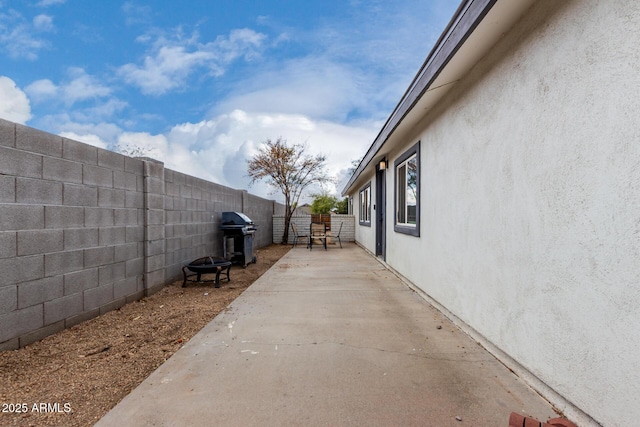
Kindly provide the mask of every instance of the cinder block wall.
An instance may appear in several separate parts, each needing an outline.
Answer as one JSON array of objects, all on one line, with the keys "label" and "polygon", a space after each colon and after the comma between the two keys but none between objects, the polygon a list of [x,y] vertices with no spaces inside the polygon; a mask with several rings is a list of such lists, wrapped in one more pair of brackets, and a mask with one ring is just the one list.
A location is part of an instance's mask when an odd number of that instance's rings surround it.
[{"label": "cinder block wall", "polygon": [[[344,223],[340,235],[342,242],[355,242],[355,217],[352,215],[345,215],[339,214],[337,215],[331,215],[332,226],[331,227],[334,234],[338,233],[340,223]],[[284,230],[284,214],[273,215],[273,243],[281,243]],[[311,215],[294,215],[291,220],[291,223],[296,225],[300,234],[308,234],[310,229],[311,219]],[[293,232],[290,226],[288,241],[289,245],[293,243]]]},{"label": "cinder block wall", "polygon": [[120,306],[144,295],[144,162],[0,119],[0,349],[16,348]]},{"label": "cinder block wall", "polygon": [[166,170],[165,178],[166,188],[165,202],[166,222],[165,226],[166,244],[165,262],[166,268],[166,278],[175,279],[182,275],[181,268],[187,262],[206,255],[222,256],[222,246],[221,235],[218,229],[220,223],[221,211],[242,211],[242,192],[174,171]]},{"label": "cinder block wall", "polygon": [[256,243],[258,247],[268,245],[273,243],[272,234],[273,236],[273,216],[284,213],[284,206],[261,198],[250,194],[244,191],[244,211],[256,224],[258,228],[256,235]]},{"label": "cinder block wall", "polygon": [[250,211],[260,222],[255,246],[262,247],[272,234],[272,222],[264,220],[280,208],[277,203],[166,169],[162,163],[149,159],[135,159],[0,119],[0,350],[15,349],[154,292],[179,275],[182,263],[207,254],[221,254],[221,243],[217,230],[222,210]]},{"label": "cinder block wall", "polygon": [[181,277],[183,264],[205,255],[222,256],[222,234],[220,230],[222,212],[229,211],[243,212],[254,221],[257,228],[254,238],[254,246],[258,248],[272,243],[273,225],[272,217],[274,213],[283,210],[283,206],[273,201],[261,198],[242,190],[237,190],[167,169],[165,169],[165,193],[164,200],[166,219],[164,228],[166,241],[165,254],[165,276],[167,280],[174,280]]}]

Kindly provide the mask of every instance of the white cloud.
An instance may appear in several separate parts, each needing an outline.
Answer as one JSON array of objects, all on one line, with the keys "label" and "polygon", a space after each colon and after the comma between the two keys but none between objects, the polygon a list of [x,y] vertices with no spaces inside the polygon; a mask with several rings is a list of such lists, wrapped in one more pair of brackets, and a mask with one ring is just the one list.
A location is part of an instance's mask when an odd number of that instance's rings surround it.
[{"label": "white cloud", "polygon": [[119,69],[118,73],[127,83],[139,86],[144,94],[160,95],[184,85],[186,78],[192,73],[194,69],[210,60],[210,55],[203,51],[188,52],[184,46],[162,46],[151,56],[145,57],[143,65],[126,64]]},{"label": "white cloud", "polygon": [[58,92],[58,88],[51,80],[47,79],[42,79],[33,82],[25,88],[30,97],[37,103],[44,101],[48,99],[56,97]]},{"label": "white cloud", "polygon": [[290,58],[252,76],[250,81],[242,81],[216,112],[239,108],[253,111],[263,105],[271,111],[296,112],[344,122],[361,116],[381,120],[391,112],[450,16],[453,6],[449,0],[431,0],[427,2],[399,0],[391,4],[381,0],[344,4],[341,13],[330,19],[318,20],[318,24],[307,27],[289,27],[270,17],[259,17],[259,23],[265,25],[281,34],[280,42],[287,40],[288,44],[304,46],[307,56]]},{"label": "white cloud", "polygon": [[[48,111],[48,114],[40,114],[32,125],[52,132],[62,134],[69,132],[70,138],[77,137],[82,141],[102,147],[107,147],[123,132],[119,126],[108,122],[116,122],[128,127],[127,120],[121,120],[122,112],[128,107],[128,103],[112,95],[112,89],[103,83],[96,77],[88,74],[81,68],[70,68],[67,72],[67,78],[57,84],[48,79],[37,80],[28,85],[25,90],[32,102],[42,110]],[[96,140],[93,136],[100,137]]]},{"label": "white cloud", "polygon": [[112,91],[109,87],[105,86],[98,81],[98,79],[88,74],[81,68],[74,67],[69,69],[69,74],[72,79],[62,86],[62,95],[66,102],[70,103],[74,103],[78,101],[94,98],[104,97],[110,95]]},{"label": "white cloud", "polygon": [[66,114],[46,116],[42,123],[46,129],[65,137],[103,148],[110,148],[114,146],[114,143],[123,132],[123,130],[115,124],[103,122],[95,123],[81,123],[74,121]]},{"label": "white cloud", "polygon": [[40,14],[33,18],[33,25],[35,30],[46,32],[47,31],[51,31],[54,29],[53,22],[53,18],[50,16],[44,14]]},{"label": "white cloud", "polygon": [[[271,36],[247,28],[234,30],[213,39],[202,40],[198,33],[184,33],[178,28],[171,35],[154,30],[139,37],[145,55],[116,69],[117,77],[148,95],[159,95],[187,88],[204,92],[210,79],[240,69],[225,85],[225,98],[204,100],[216,105],[203,121],[175,125],[167,132],[124,132],[136,128],[138,122],[158,124],[161,120],[144,118],[144,113],[163,115],[160,105],[149,108],[138,102],[133,90],[123,96],[132,103],[134,115],[122,114],[129,104],[115,97],[111,85],[80,68],[71,68],[63,79],[42,79],[24,88],[33,104],[52,113],[39,119],[38,126],[97,146],[115,148],[118,144],[139,147],[165,163],[167,167],[236,188],[247,188],[246,163],[266,138],[284,137],[291,143],[307,142],[310,154],[326,153],[329,173],[340,178],[351,165],[351,161],[362,156],[409,82],[431,45],[423,19],[449,0],[436,0],[417,5],[400,2],[373,12],[382,3],[372,0],[352,8],[345,5],[340,16],[309,28],[281,27],[270,17],[258,17],[257,21]],[[35,37],[35,29],[53,29],[53,19],[43,14],[28,21],[19,16],[9,17],[0,13],[0,49],[13,49],[13,40],[23,56],[35,58],[46,42]],[[129,24],[150,24],[151,9],[127,0],[121,8]],[[264,184],[257,184],[250,191],[267,197],[269,192]],[[255,70],[239,67],[240,61],[259,63]],[[41,0],[39,6],[58,4],[62,0]],[[193,112],[207,109],[199,101],[193,103]],[[281,49],[273,60],[263,52]],[[291,56],[291,52],[306,52],[304,56]]]},{"label": "white cloud", "polygon": [[231,31],[228,37],[219,36],[214,42],[205,44],[207,49],[212,51],[219,58],[223,64],[227,64],[240,57],[246,60],[250,60],[260,55],[260,49],[267,36],[247,28],[243,29],[235,29]]},{"label": "white cloud", "polygon": [[6,13],[0,13],[0,49],[5,51],[13,58],[25,58],[29,60],[33,60],[37,59],[39,51],[49,46],[47,41],[39,37],[35,34],[37,29],[33,23],[29,23],[22,15],[14,10],[10,10]]},{"label": "white cloud", "polygon": [[120,135],[115,146],[123,153],[128,154],[137,151],[144,156],[154,158],[161,161],[166,162],[167,157],[171,155],[170,149],[167,139],[164,135],[153,135],[143,132],[125,132]]},{"label": "white cloud", "polygon": [[[305,115],[257,113],[236,110],[196,123],[186,123],[175,125],[167,133],[154,135],[143,132],[125,132],[113,125],[103,124],[94,126],[75,123],[68,121],[62,125],[61,135],[97,146],[114,149],[118,146],[131,150],[137,148],[144,152],[146,156],[155,158],[165,163],[165,167],[230,187],[246,189],[259,196],[280,200],[281,196],[261,181],[249,187],[250,180],[247,175],[247,161],[256,153],[267,138],[274,140],[283,136],[290,144],[307,143],[307,153],[312,155],[321,154],[326,155],[327,174],[340,179],[353,160],[362,156],[379,127],[380,123],[364,123],[360,125],[343,125],[328,121],[314,120]],[[335,192],[336,188],[328,187],[328,191]]]},{"label": "white cloud", "polygon": [[[178,31],[171,40],[160,36],[152,44],[150,51],[145,57],[141,64],[126,64],[119,68],[118,74],[125,82],[139,87],[144,94],[161,95],[169,91],[182,88],[192,74],[198,70],[204,70],[215,77],[223,74],[229,64],[239,58],[250,60],[259,54],[262,43],[266,36],[249,29],[235,29],[227,37],[219,36],[215,41],[203,44],[198,41],[198,33],[186,38]],[[139,37],[140,42],[150,42],[150,36]]]},{"label": "white cloud", "polygon": [[59,85],[54,84],[51,80],[47,79],[38,80],[32,83],[25,88],[26,91],[36,103],[55,101],[59,101],[69,106],[82,101],[90,99],[103,98],[108,96],[113,92],[110,88],[99,82],[97,78],[86,73],[82,68],[73,67],[68,70],[69,80],[63,82]]},{"label": "white cloud", "polygon": [[300,114],[314,117],[344,121],[353,109],[366,106],[366,92],[370,89],[361,81],[357,70],[323,57],[304,57],[290,60],[262,72],[252,77],[251,81],[243,81],[235,92],[216,106],[216,112],[227,111],[236,108],[253,112],[259,111],[275,113]]},{"label": "white cloud", "polygon": [[126,25],[147,24],[151,22],[152,10],[150,6],[146,6],[138,5],[131,1],[127,1],[122,5],[121,9],[125,15],[126,19]]},{"label": "white cloud", "polygon": [[101,102],[94,106],[76,112],[78,116],[86,116],[86,121],[96,121],[96,120],[112,118],[122,111],[128,106],[127,102],[114,98],[110,98],[102,102]]},{"label": "white cloud", "polygon": [[[174,126],[166,137],[169,143],[169,154],[164,160],[167,167],[208,179],[221,184],[237,188],[247,188],[249,181],[246,170],[246,161],[257,152],[262,142],[268,138],[274,140],[279,137],[285,138],[290,144],[306,142],[308,154],[323,154],[327,156],[327,172],[332,176],[338,177],[347,168],[351,166],[351,160],[361,157],[374,136],[379,123],[371,123],[355,126],[343,125],[327,121],[315,121],[304,115],[253,113],[237,110],[227,114],[222,114],[210,120]],[[268,196],[269,191],[264,184],[256,184],[252,191],[259,195]],[[170,155],[177,146],[182,148],[181,155],[175,158]]]},{"label": "white cloud", "polygon": [[94,146],[105,149],[107,149],[109,144],[104,141],[98,136],[94,134],[78,134],[74,132],[61,132],[59,135],[66,138],[77,141]]},{"label": "white cloud", "polygon": [[5,76],[0,76],[0,99],[2,100],[0,103],[0,118],[19,123],[24,125],[31,117],[31,110],[29,100],[24,92],[18,88],[13,80]]}]

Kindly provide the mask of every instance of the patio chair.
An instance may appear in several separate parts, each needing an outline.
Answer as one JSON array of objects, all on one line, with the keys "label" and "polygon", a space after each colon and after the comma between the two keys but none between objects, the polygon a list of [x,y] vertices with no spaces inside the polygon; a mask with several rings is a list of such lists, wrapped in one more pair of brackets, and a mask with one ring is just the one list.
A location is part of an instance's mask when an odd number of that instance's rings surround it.
[{"label": "patio chair", "polygon": [[327,239],[326,230],[327,228],[325,223],[311,223],[310,227],[309,246],[310,250],[312,250],[314,240],[320,240],[324,246],[325,250],[327,250]]},{"label": "patio chair", "polygon": [[342,247],[340,236],[343,225],[343,222],[341,222],[337,233],[336,235],[333,235],[330,237],[335,238],[339,241],[340,247],[341,249]]},{"label": "patio chair", "polygon": [[297,244],[299,239],[304,237],[307,241],[307,247],[309,247],[309,236],[305,234],[301,235],[298,231],[297,225],[291,222],[291,226],[293,231],[294,237],[293,242],[293,246],[294,248]]}]

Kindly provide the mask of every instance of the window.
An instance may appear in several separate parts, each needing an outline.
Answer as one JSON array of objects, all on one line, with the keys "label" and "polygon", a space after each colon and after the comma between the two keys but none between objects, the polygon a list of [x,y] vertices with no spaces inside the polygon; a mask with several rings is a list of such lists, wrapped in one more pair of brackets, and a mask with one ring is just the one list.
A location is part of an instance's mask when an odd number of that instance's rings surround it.
[{"label": "window", "polygon": [[418,142],[398,158],[394,163],[395,169],[395,209],[396,215],[394,228],[396,232],[419,236],[420,188],[419,189],[420,176],[419,159],[420,155],[419,150],[420,146]]},{"label": "window", "polygon": [[371,226],[371,192],[370,183],[360,190],[359,197],[359,221],[360,225]]}]

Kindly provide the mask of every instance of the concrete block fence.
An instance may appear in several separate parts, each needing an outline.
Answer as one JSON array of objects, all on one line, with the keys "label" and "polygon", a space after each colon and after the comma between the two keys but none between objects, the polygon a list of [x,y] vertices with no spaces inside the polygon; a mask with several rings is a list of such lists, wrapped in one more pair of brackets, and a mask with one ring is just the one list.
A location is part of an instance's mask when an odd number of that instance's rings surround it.
[{"label": "concrete block fence", "polygon": [[261,247],[272,242],[272,215],[283,210],[277,203],[165,168],[163,163],[150,159],[133,158],[0,119],[0,350],[15,349],[157,291],[181,275],[181,268],[184,263],[208,254],[222,255],[222,244],[219,230],[221,211],[243,211],[258,224],[255,245]]},{"label": "concrete block fence", "polygon": [[[337,233],[341,223],[343,223],[343,227],[341,233],[341,242],[355,242],[355,217],[352,215],[346,215],[338,214],[336,215],[331,215],[331,228],[333,233]],[[284,215],[273,215],[273,243],[281,243],[284,230]],[[309,233],[312,215],[294,215],[291,220],[291,223],[296,225],[300,233],[305,234]],[[288,243],[293,245],[293,232],[290,227],[289,234]]]}]

